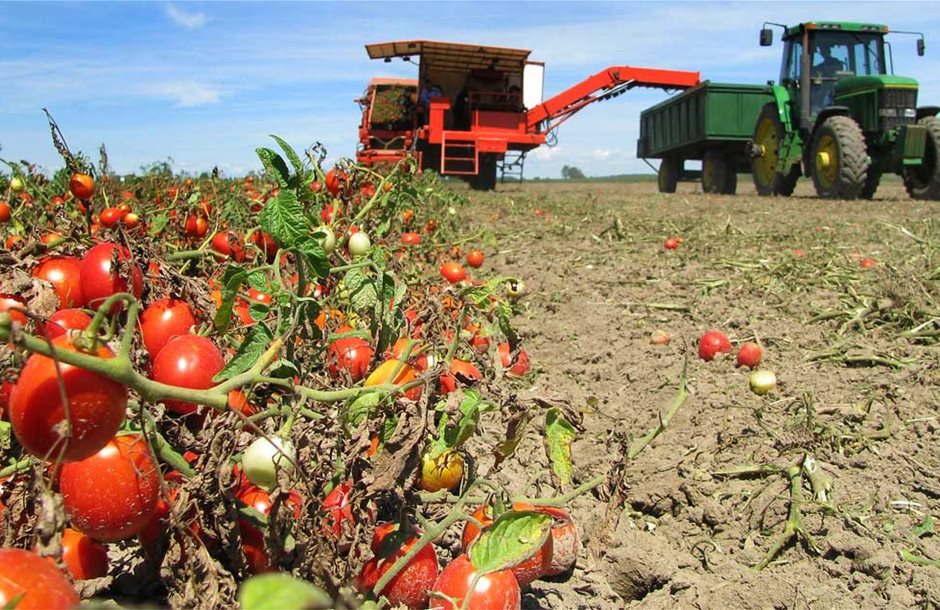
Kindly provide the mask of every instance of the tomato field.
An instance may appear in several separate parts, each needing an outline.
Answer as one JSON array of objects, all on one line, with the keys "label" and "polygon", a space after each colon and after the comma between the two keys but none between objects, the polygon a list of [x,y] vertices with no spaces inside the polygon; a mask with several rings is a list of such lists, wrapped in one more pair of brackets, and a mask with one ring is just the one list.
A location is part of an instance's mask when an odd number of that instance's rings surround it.
[{"label": "tomato field", "polygon": [[[508,183],[492,193],[474,193],[403,163],[381,174],[346,162],[324,168],[322,149],[298,150],[277,137],[257,150],[265,172],[241,178],[111,175],[104,153],[95,164],[60,147],[67,168],[45,177],[23,163],[7,163],[0,207],[0,339],[2,345],[2,537],[0,602],[29,607],[66,607],[81,598],[175,607],[294,607],[527,608],[860,606],[906,607],[940,605],[940,546],[934,528],[940,497],[940,421],[940,229],[934,204],[906,199],[901,184],[886,185],[873,202],[821,201],[799,188],[793,198],[655,193],[655,182]],[[41,556],[36,570],[13,569]]]}]

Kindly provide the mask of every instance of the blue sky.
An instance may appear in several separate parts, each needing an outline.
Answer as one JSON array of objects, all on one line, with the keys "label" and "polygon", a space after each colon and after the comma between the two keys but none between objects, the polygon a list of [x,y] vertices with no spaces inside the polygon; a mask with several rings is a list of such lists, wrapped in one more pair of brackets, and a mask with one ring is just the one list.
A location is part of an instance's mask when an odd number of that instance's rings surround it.
[{"label": "blue sky", "polygon": [[[781,44],[766,49],[757,45],[758,31],[765,20],[788,23],[832,19],[887,23],[894,30],[921,30],[927,37],[927,57],[916,57],[913,37],[893,36],[895,73],[917,77],[921,84],[920,103],[940,104],[940,2],[744,2],[441,2],[393,2],[0,2],[0,158],[30,160],[51,171],[63,165],[52,146],[42,108],[49,108],[72,147],[96,158],[99,145],[106,144],[113,167],[122,174],[171,157],[175,171],[200,172],[217,165],[228,176],[260,169],[254,148],[272,144],[267,134],[278,134],[300,149],[318,140],[328,147],[329,160],[354,155],[359,110],[354,101],[372,76],[415,76],[417,67],[399,61],[389,64],[368,60],[364,44],[414,38],[485,44],[532,49],[531,58],[546,63],[545,94],[549,96],[612,64],[696,70],[712,81],[761,83],[778,77]],[[561,127],[558,146],[536,150],[526,163],[526,176],[559,177],[562,165],[575,165],[591,176],[650,171],[634,154],[640,110],[665,98],[663,91],[634,90],[613,100],[591,106]]]}]

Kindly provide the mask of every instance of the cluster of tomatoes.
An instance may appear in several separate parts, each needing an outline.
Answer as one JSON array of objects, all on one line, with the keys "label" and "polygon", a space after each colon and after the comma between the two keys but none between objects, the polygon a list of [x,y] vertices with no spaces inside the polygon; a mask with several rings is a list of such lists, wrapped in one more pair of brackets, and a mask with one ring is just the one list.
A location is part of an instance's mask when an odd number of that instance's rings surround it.
[{"label": "cluster of tomatoes", "polygon": [[[330,480],[303,481],[312,470],[299,462],[306,439],[291,432],[298,411],[283,419],[296,394],[349,396],[340,412],[354,410],[370,389],[379,393],[367,412],[388,421],[339,426],[351,437],[336,444],[340,463],[358,459],[342,453],[357,430],[387,430],[373,435],[366,459],[381,451],[399,415],[423,400],[433,404],[499,376],[522,377],[530,368],[528,354],[501,330],[499,299],[515,299],[523,292],[521,282],[511,280],[501,287],[470,277],[461,260],[472,270],[482,267],[485,257],[480,249],[443,248],[443,219],[419,193],[431,191],[406,171],[393,180],[345,166],[303,184],[311,214],[323,223],[311,230],[331,267],[374,273],[378,263],[394,265],[396,276],[413,279],[386,306],[401,313],[398,319],[379,308],[355,305],[353,277],[340,272],[315,275],[304,282],[297,252],[285,252],[276,238],[257,225],[267,205],[278,205],[281,183],[260,194],[253,179],[230,187],[243,202],[238,212],[224,200],[214,207],[194,183],[152,189],[148,198],[127,190],[113,206],[87,173],[71,177],[71,198],[60,197],[52,214],[0,203],[0,223],[27,219],[52,221],[60,242],[31,250],[17,265],[28,265],[34,284],[28,292],[0,292],[0,331],[11,341],[5,347],[0,410],[9,420],[16,442],[7,455],[12,465],[0,486],[0,516],[18,516],[0,525],[21,543],[36,540],[35,522],[42,508],[30,497],[32,463],[45,462],[49,486],[62,497],[66,527],[55,538],[71,579],[92,579],[111,573],[104,544],[137,539],[142,552],[154,562],[165,561],[170,535],[181,522],[190,539],[216,553],[222,542],[190,499],[187,482],[205,461],[213,418],[236,414],[242,449],[228,460],[235,479],[224,491],[240,513],[234,525],[244,557],[244,568],[215,555],[228,569],[253,574],[291,567],[283,549],[272,548],[265,518],[281,503],[297,523],[315,523],[340,555],[363,525],[372,529],[372,556],[348,583],[367,596],[375,594],[411,608],[519,608],[521,587],[538,578],[571,570],[579,544],[573,522],[563,509],[524,504],[508,510],[548,514],[553,524],[540,547],[512,564],[474,576],[473,554],[457,556],[440,571],[436,548],[406,519],[360,511],[366,503],[362,483],[339,470]],[[47,559],[23,548],[0,550],[0,604],[24,594],[18,607],[66,607],[79,601],[69,581]],[[222,390],[225,381],[249,368],[225,376],[260,329],[280,328],[284,316],[313,331],[290,336],[293,374],[276,378],[258,374]],[[412,483],[423,492],[462,492],[470,477],[462,443],[431,434]],[[481,507],[464,528],[463,551],[495,519],[495,506]],[[388,318],[402,321],[400,337],[386,343],[373,330]],[[38,316],[32,307],[43,291],[56,297],[54,312]],[[139,244],[162,239],[165,246],[143,262]],[[374,588],[394,565],[398,573],[378,592]],[[192,293],[194,278],[204,279],[202,299]],[[230,284],[238,264],[245,266],[241,283]],[[406,565],[401,560],[417,543],[422,547]],[[39,565],[53,567],[18,570],[9,566]],[[15,244],[20,248],[31,240],[27,233]],[[59,210],[71,209],[70,225]],[[75,238],[84,221],[85,236]]]}]

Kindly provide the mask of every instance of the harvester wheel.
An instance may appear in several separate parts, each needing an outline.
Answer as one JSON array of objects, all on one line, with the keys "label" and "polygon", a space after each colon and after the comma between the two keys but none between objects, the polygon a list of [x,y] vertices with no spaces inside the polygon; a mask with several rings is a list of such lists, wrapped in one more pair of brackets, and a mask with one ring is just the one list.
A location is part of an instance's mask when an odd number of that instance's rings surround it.
[{"label": "harvester wheel", "polygon": [[497,179],[497,158],[496,154],[486,153],[479,156],[478,169],[478,174],[470,177],[469,182],[471,189],[484,191],[495,190]]},{"label": "harvester wheel", "polygon": [[919,124],[926,126],[927,134],[924,158],[921,166],[910,166],[906,168],[903,175],[905,187],[912,198],[926,200],[940,200],[940,160],[940,118],[933,116],[920,119]]},{"label": "harvester wheel", "polygon": [[677,157],[669,156],[662,159],[658,172],[658,190],[662,193],[675,193],[677,187],[681,162]]},{"label": "harvester wheel", "polygon": [[796,181],[799,177],[799,166],[795,165],[786,173],[779,172],[777,168],[780,147],[785,135],[776,104],[772,103],[763,107],[756,123],[752,145],[755,149],[751,164],[753,180],[758,194],[762,196],[768,196],[777,195],[788,196],[794,191]]},{"label": "harvester wheel", "polygon": [[735,194],[737,181],[736,165],[732,156],[726,154],[719,150],[712,149],[705,152],[702,167],[702,184],[704,193],[725,194]]},{"label": "harvester wheel", "polygon": [[863,133],[857,123],[850,117],[837,115],[826,118],[818,128],[814,137],[811,152],[813,181],[819,197],[851,200],[859,197],[865,185],[870,162],[867,152]]}]

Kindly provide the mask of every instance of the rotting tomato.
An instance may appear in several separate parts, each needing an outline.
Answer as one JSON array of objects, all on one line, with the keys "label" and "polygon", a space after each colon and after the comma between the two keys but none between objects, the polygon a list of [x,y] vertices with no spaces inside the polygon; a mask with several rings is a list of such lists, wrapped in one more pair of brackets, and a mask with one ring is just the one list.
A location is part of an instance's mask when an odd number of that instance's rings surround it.
[{"label": "rotting tomato", "polygon": [[698,350],[699,357],[703,360],[707,361],[711,361],[720,353],[730,353],[734,350],[731,342],[725,334],[716,330],[709,330],[704,333],[700,339]]},{"label": "rotting tomato", "polygon": [[[28,359],[12,392],[10,400],[10,420],[16,437],[27,452],[44,459],[55,460],[63,441],[61,425],[67,417],[61,398],[62,388],[68,400],[69,417],[71,425],[71,437],[62,449],[62,459],[66,461],[81,460],[93,455],[106,445],[117,432],[124,419],[128,397],[127,388],[121,384],[76,366],[60,363],[58,369],[53,359],[40,354],[33,354]],[[78,351],[68,334],[53,339],[53,345],[57,350]],[[112,358],[113,354],[107,346],[99,345],[93,354],[100,358]]]},{"label": "rotting tomato", "polygon": [[507,375],[520,377],[526,374],[530,368],[530,360],[527,352],[523,349],[519,349],[514,361],[513,361],[508,342],[504,342],[497,345],[497,350],[502,366],[507,369]]},{"label": "rotting tomato", "polygon": [[[524,587],[543,576],[547,575],[551,568],[554,545],[553,536],[549,535],[542,547],[529,558],[510,568],[520,586]],[[467,521],[461,537],[462,550],[466,553],[471,543],[478,537],[481,531],[474,523]],[[472,516],[486,528],[493,523],[492,509],[488,503],[478,507]],[[517,510],[531,510],[528,506],[518,503],[514,503],[513,508]]]},{"label": "rotting tomato", "polygon": [[111,542],[134,536],[148,524],[157,510],[160,487],[158,467],[152,462],[149,446],[140,434],[116,436],[98,452],[85,460],[64,464],[60,472],[59,484],[65,510],[76,529],[100,541]]},{"label": "rotting tomato", "polygon": [[15,548],[0,548],[0,607],[22,610],[53,610],[77,607],[80,601],[79,596],[64,574],[47,560],[32,552]]},{"label": "rotting tomato", "polygon": [[[81,260],[80,267],[80,280],[86,306],[97,309],[108,297],[121,292],[130,292],[138,299],[143,291],[143,276],[140,268],[131,258],[131,253],[126,247],[107,242],[95,246],[88,250]],[[122,309],[122,304],[117,303],[110,312],[114,314]],[[112,268],[112,258],[117,260],[119,269]]]},{"label": "rotting tomato", "polygon": [[190,306],[183,300],[171,298],[165,298],[154,302],[145,309],[140,317],[140,328],[144,345],[150,356],[152,361],[172,337],[183,335],[188,335],[197,322]]},{"label": "rotting tomato", "polygon": [[432,493],[445,489],[452,489],[462,480],[464,472],[464,460],[460,453],[453,449],[449,449],[436,456],[426,453],[422,456],[422,466],[419,481],[420,488]]},{"label": "rotting tomato", "polygon": [[76,173],[71,176],[69,183],[69,189],[73,196],[79,199],[90,199],[94,193],[95,187],[95,181],[90,175],[82,173]]},{"label": "rotting tomato", "polygon": [[[196,335],[179,335],[169,339],[154,359],[151,378],[155,381],[174,386],[193,389],[207,389],[214,386],[213,377],[221,371],[225,364],[221,352],[210,339]],[[195,412],[198,408],[196,404],[177,400],[168,400],[163,401],[169,411],[183,415]]]},{"label": "rotting tomato", "polygon": [[[501,570],[480,576],[470,560],[467,554],[461,554],[447,565],[440,573],[433,587],[430,597],[429,610],[519,610],[521,606],[521,592],[519,584],[510,570]],[[453,598],[456,603],[449,601]],[[435,596],[436,592],[442,596]]]},{"label": "rotting tomato", "polygon": [[481,379],[482,375],[478,368],[470,362],[454,358],[451,362],[450,371],[443,373],[440,378],[440,389],[442,394],[447,394],[456,390],[458,386],[458,382],[462,385],[472,385]]},{"label": "rotting tomato", "polygon": [[[439,573],[438,560],[435,549],[431,544],[427,544],[397,573],[382,590],[380,594],[388,599],[391,606],[405,606],[412,610],[424,609],[428,602],[428,591],[433,585]],[[355,583],[360,592],[369,593],[388,570],[413,547],[418,540],[415,534],[402,532],[398,523],[381,523],[376,526],[371,543],[371,547],[375,556],[364,565]]]},{"label": "rotting tomato", "polygon": [[51,256],[42,259],[32,271],[33,276],[52,284],[59,299],[60,308],[81,307],[85,304],[85,298],[82,290],[81,275],[81,260],[75,257],[63,256]]},{"label": "rotting tomato", "polygon": [[323,502],[322,508],[327,515],[322,525],[321,529],[333,538],[338,540],[342,535],[344,524],[351,526],[355,524],[349,499],[352,489],[352,481],[345,481],[338,484],[328,493]]},{"label": "rotting tomato", "polygon": [[45,323],[43,327],[47,338],[52,339],[65,334],[68,331],[77,331],[84,330],[92,323],[92,318],[81,309],[67,308],[69,309],[61,309],[54,313]]}]

